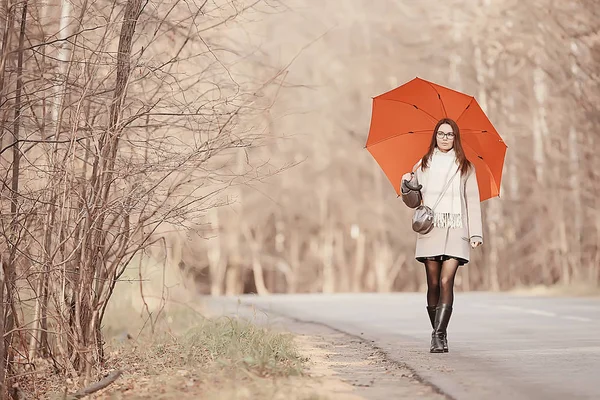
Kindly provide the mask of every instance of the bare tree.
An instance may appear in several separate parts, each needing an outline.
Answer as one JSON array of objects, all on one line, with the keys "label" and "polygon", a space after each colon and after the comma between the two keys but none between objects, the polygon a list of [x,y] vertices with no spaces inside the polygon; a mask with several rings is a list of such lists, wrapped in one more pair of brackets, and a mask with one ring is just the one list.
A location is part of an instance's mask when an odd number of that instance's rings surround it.
[{"label": "bare tree", "polygon": [[[2,53],[2,83],[3,119],[2,164],[10,166],[3,171],[2,207],[7,218],[2,218],[2,277],[3,315],[2,380],[4,388],[23,363],[34,363],[38,357],[49,357],[56,370],[80,379],[83,386],[93,378],[104,359],[101,323],[116,282],[130,263],[147,248],[164,240],[166,226],[187,232],[201,225],[209,209],[228,202],[221,199],[229,189],[278,171],[249,175],[242,167],[246,149],[260,144],[262,132],[252,130],[253,123],[270,103],[260,104],[257,93],[279,84],[272,70],[255,79],[239,82],[234,68],[244,56],[220,47],[221,30],[242,12],[259,11],[257,1],[240,10],[223,2],[215,12],[207,3],[189,4],[129,0],[123,4],[111,1],[93,2],[63,0],[60,15],[50,16],[50,4],[9,3],[5,13],[4,38],[17,35],[18,44],[4,39]],[[29,23],[28,15],[42,15]],[[230,158],[237,153],[239,162],[232,163]],[[20,23],[17,31],[12,25],[15,18]],[[5,107],[14,111],[11,117],[5,111]],[[238,165],[232,175],[229,165]]]},{"label": "bare tree", "polygon": [[[518,286],[600,282],[600,202],[598,195],[599,139],[589,133],[598,121],[598,10],[594,2],[463,0],[440,2],[290,1],[273,13],[273,2],[199,2],[54,0],[42,3],[3,1],[0,71],[0,142],[2,279],[0,373],[7,384],[20,366],[46,356],[56,370],[88,382],[104,359],[101,326],[111,294],[128,266],[155,262],[185,274],[187,286],[209,294],[421,290],[425,276],[413,257],[415,237],[408,223],[410,215],[364,147],[372,97],[418,75],[475,95],[509,146],[500,198],[484,202],[485,244],[459,276],[462,290],[484,289],[501,290]],[[161,316],[138,284],[145,312],[153,322]]]}]

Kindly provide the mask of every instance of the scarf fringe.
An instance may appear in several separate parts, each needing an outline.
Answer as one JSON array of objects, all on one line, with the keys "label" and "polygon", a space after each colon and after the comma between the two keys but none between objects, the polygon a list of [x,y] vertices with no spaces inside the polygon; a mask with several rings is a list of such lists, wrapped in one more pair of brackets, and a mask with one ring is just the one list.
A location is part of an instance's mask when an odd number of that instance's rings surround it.
[{"label": "scarf fringe", "polygon": [[462,228],[462,214],[440,213],[434,213],[434,226],[441,228]]}]

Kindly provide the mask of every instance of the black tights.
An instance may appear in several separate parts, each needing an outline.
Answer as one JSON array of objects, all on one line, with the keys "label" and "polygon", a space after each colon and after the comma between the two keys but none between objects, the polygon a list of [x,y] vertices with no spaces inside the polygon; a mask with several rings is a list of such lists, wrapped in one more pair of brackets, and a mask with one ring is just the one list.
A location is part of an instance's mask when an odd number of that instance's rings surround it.
[{"label": "black tights", "polygon": [[440,261],[426,260],[425,264],[428,288],[427,293],[427,302],[428,306],[436,306],[442,304],[452,305],[454,298],[453,287],[454,289],[454,279],[459,266],[458,260],[454,259],[449,259],[442,262]]}]

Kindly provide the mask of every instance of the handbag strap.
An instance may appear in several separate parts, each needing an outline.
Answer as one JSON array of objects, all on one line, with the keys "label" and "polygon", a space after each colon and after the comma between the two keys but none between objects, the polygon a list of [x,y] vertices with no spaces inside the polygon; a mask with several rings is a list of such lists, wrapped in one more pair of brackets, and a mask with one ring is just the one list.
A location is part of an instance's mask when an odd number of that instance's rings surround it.
[{"label": "handbag strap", "polygon": [[421,166],[422,162],[422,159],[418,159],[420,160],[415,165],[412,170],[412,173],[415,173],[417,169]]},{"label": "handbag strap", "polygon": [[457,170],[446,184],[442,190],[442,191],[435,204],[432,208],[432,210],[436,208],[439,203],[452,182],[458,173],[458,170]]},{"label": "handbag strap", "polygon": [[[458,168],[453,175],[443,188],[441,193],[437,200],[431,210],[435,209],[443,197],[445,193],[454,179],[458,173]],[[420,167],[422,163],[422,159],[420,159],[418,163],[414,166],[412,173],[414,174],[416,170]],[[422,197],[421,201],[422,205],[424,203],[424,199]]]}]

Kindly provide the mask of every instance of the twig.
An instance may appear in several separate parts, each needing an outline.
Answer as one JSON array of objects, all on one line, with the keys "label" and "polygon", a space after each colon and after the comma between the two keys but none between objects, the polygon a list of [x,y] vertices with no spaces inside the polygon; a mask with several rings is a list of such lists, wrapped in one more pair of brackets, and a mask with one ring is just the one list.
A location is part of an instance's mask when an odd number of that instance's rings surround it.
[{"label": "twig", "polygon": [[19,139],[8,145],[0,150],[0,154],[1,154],[15,146],[20,143],[44,143],[51,144],[68,143],[72,141],[79,142],[87,138],[78,138],[74,140],[70,139],[64,140],[41,140],[23,139]]},{"label": "twig", "polygon": [[70,397],[72,399],[79,399],[96,392],[107,387],[118,379],[122,373],[121,369],[113,372],[109,375],[98,382],[80,390]]}]

